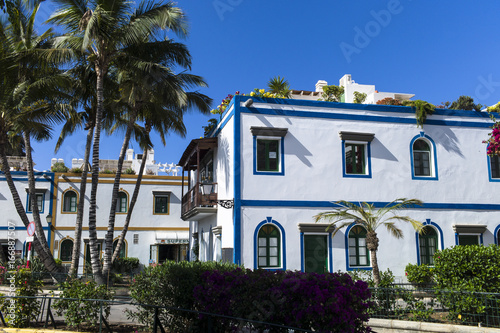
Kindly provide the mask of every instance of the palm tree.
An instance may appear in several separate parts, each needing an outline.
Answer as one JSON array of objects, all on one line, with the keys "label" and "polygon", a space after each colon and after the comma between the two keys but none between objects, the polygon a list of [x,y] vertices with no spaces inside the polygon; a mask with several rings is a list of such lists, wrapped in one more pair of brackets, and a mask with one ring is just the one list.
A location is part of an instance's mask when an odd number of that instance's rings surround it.
[{"label": "palm tree", "polygon": [[[58,11],[47,21],[59,25],[66,29],[68,33],[56,40],[54,45],[71,53],[77,52],[85,54],[93,64],[96,74],[96,109],[92,159],[92,182],[89,212],[89,231],[91,259],[91,264],[95,279],[98,284],[104,284],[105,280],[102,274],[97,244],[96,217],[96,201],[99,167],[99,152],[102,118],[104,107],[104,80],[110,69],[118,62],[125,63],[131,68],[138,66],[137,55],[147,56],[164,52],[169,46],[169,40],[161,41],[157,39],[160,32],[169,29],[180,36],[186,35],[187,26],[184,13],[171,2],[164,4],[143,1],[134,12],[132,7],[134,3],[124,0],[98,0],[90,3],[84,0],[55,0],[59,7]],[[182,62],[182,59],[174,59]]]},{"label": "palm tree", "polygon": [[0,73],[3,89],[0,99],[1,118],[0,123],[0,154],[2,161],[2,170],[5,174],[8,185],[12,195],[16,209],[26,227],[29,221],[11,176],[4,146],[9,137],[22,135],[26,152],[27,164],[29,193],[33,216],[36,228],[35,249],[46,267],[51,273],[60,273],[48,246],[43,229],[37,204],[35,198],[35,182],[31,152],[31,138],[42,140],[50,136],[50,126],[46,124],[61,120],[61,115],[57,109],[58,104],[48,98],[53,98],[57,103],[65,95],[59,87],[68,82],[59,73],[55,64],[49,62],[50,58],[46,57],[46,41],[53,35],[50,29],[39,36],[34,31],[34,21],[41,3],[35,3],[32,10],[19,1],[12,1],[7,8],[9,23],[7,27],[2,21],[0,27],[2,38],[0,56]]},{"label": "palm tree", "polygon": [[334,210],[320,213],[314,217],[316,222],[323,220],[331,223],[329,227],[336,227],[334,233],[343,228],[355,223],[365,228],[367,232],[366,239],[366,244],[367,248],[370,252],[370,256],[374,282],[377,288],[380,283],[380,276],[377,258],[377,252],[379,245],[379,241],[376,230],[380,226],[384,226],[389,232],[393,236],[399,239],[404,237],[402,231],[395,224],[396,221],[409,222],[416,231],[420,233],[424,227],[422,223],[407,216],[395,215],[399,210],[413,207],[417,205],[423,205],[422,200],[401,198],[391,202],[382,208],[376,209],[373,204],[363,202],[358,204],[347,201],[339,201],[334,204],[340,207]]},{"label": "palm tree", "polygon": [[[204,95],[197,92],[185,92],[192,87],[203,87],[207,86],[201,77],[186,73],[174,74],[169,67],[164,67],[161,63],[168,64],[171,54],[163,54],[152,63],[146,64],[153,70],[143,71],[123,72],[119,77],[122,95],[120,103],[124,103],[129,111],[127,115],[129,119],[126,125],[126,132],[119,159],[114,185],[110,212],[103,271],[103,275],[107,276],[115,256],[112,252],[113,233],[121,169],[125,155],[136,120],[144,121],[147,134],[141,145],[145,147],[141,167],[144,164],[149,146],[149,133],[152,128],[159,132],[163,144],[165,144],[165,135],[172,131],[184,136],[186,131],[183,121],[183,114],[194,107],[204,114],[209,113],[211,99]],[[127,229],[139,190],[143,174],[139,174],[122,235],[126,235]],[[124,238],[121,237],[114,253],[118,254]]]},{"label": "palm tree", "polygon": [[270,79],[268,83],[268,87],[269,91],[270,92],[280,97],[286,98],[290,98],[291,94],[291,90],[288,81],[283,78],[279,76]]}]

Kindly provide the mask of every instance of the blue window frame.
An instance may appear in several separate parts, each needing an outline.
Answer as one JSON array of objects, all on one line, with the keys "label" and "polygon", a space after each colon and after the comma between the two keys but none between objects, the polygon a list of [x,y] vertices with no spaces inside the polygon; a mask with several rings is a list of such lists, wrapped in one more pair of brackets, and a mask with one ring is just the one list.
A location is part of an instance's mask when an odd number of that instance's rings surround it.
[{"label": "blue window frame", "polygon": [[443,233],[439,225],[427,218],[423,225],[425,230],[430,232],[421,234],[415,232],[416,245],[417,257],[417,261],[418,265],[422,264],[433,265],[433,257],[435,250],[443,250],[444,248],[443,241],[444,243]]},{"label": "blue window frame", "polygon": [[366,236],[367,232],[365,228],[360,225],[356,225],[356,223],[352,223],[347,229],[345,235],[346,267],[348,271],[357,269],[366,270],[370,270],[373,268],[371,266],[369,252],[366,245]]},{"label": "blue window frame", "polygon": [[276,221],[271,218],[273,217],[267,217],[266,220],[260,222],[255,229],[254,238],[254,269],[260,268],[274,270],[286,270],[286,240],[284,228]]},{"label": "blue window frame", "polygon": [[412,175],[412,179],[421,180],[438,180],[436,148],[434,141],[427,135],[426,136],[423,131],[412,139],[410,145],[410,154]]},{"label": "blue window frame", "polygon": [[492,156],[487,156],[488,166],[489,181],[494,182],[499,182],[500,180],[500,157],[496,155]]},{"label": "blue window frame", "polygon": [[[36,193],[35,196],[37,205],[38,205],[39,212],[42,213],[44,212],[44,208],[45,194],[43,193]],[[32,213],[32,204],[31,202],[29,192],[27,195],[27,206],[26,204],[27,209],[27,213]]]},{"label": "blue window frame", "polygon": [[251,127],[250,129],[253,136],[253,173],[256,175],[284,175],[285,164],[284,155],[284,139],[289,129],[284,128],[261,127]]}]

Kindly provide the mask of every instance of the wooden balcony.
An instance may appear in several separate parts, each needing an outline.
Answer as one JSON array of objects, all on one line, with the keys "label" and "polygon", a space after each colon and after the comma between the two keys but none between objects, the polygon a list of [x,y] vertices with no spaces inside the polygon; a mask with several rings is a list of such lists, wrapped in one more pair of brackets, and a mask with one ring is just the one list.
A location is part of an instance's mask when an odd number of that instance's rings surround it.
[{"label": "wooden balcony", "polygon": [[[216,183],[206,184],[197,183],[182,197],[182,209],[181,218],[186,221],[197,221],[206,217],[217,213],[217,202]],[[205,186],[207,194],[202,194],[201,186]]]}]

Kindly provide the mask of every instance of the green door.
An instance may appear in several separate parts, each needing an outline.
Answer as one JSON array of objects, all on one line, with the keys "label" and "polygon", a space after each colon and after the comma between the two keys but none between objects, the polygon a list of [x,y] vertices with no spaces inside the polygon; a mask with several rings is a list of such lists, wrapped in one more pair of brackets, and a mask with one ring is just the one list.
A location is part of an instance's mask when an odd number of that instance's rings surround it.
[{"label": "green door", "polygon": [[305,268],[305,272],[310,272],[323,273],[328,271],[327,242],[327,235],[304,235],[304,252]]}]

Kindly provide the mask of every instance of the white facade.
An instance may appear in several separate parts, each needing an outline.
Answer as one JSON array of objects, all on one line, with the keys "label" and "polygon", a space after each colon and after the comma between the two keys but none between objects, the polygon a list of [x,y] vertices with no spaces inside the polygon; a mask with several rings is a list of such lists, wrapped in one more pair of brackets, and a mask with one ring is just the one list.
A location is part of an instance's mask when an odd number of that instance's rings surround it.
[{"label": "white facade", "polygon": [[[500,221],[500,204],[494,194],[498,191],[500,172],[497,165],[492,168],[483,143],[492,124],[486,113],[437,109],[427,120],[423,129],[417,127],[414,112],[408,107],[338,103],[297,100],[253,99],[253,104],[245,106],[248,96],[235,96],[212,136],[217,138],[217,147],[213,149],[214,180],[218,187],[217,199],[234,199],[234,207],[226,210],[219,205],[211,215],[189,216],[191,233],[198,233],[200,260],[228,259],[250,268],[264,267],[274,269],[309,270],[309,262],[316,260],[310,249],[311,241],[325,242],[326,250],[318,257],[325,260],[326,271],[370,269],[369,260],[364,262],[362,246],[353,242],[362,242],[362,237],[356,238],[354,224],[334,234],[314,224],[313,215],[332,209],[335,201],[371,202],[380,207],[397,198],[413,198],[423,200],[424,206],[402,212],[427,225],[435,234],[435,246],[440,249],[470,242],[497,244]],[[425,263],[425,251],[434,251],[425,244],[428,240],[419,237],[409,224],[399,223],[405,238],[397,240],[382,229],[377,230],[380,241],[378,257],[381,270],[391,269],[397,277],[404,279],[404,267],[409,263]],[[259,171],[258,145],[275,140],[279,147],[265,150],[269,161],[279,162],[266,171]],[[265,241],[261,228],[266,225],[279,232],[278,245],[263,245]],[[259,265],[259,251],[267,252],[268,265]],[[278,251],[277,265],[269,253]],[[349,149],[359,149],[360,153],[350,154]],[[359,165],[363,170],[352,171]],[[421,151],[422,144],[429,149]],[[361,157],[354,162],[353,156]]]},{"label": "white facade", "polygon": [[[180,203],[182,194],[181,177],[171,176],[143,175],[140,192],[132,215],[125,243],[124,256],[138,258],[142,266],[167,260],[187,260],[188,224],[180,219],[181,209]],[[76,208],[79,196],[80,174],[64,173],[36,172],[36,194],[41,196],[40,212],[47,240],[55,258],[62,260],[65,267],[71,264],[71,255],[68,251],[74,240],[77,213]],[[19,257],[26,254],[25,243],[27,233],[15,209],[12,198],[4,177],[0,173],[0,207],[3,219],[0,223],[0,243],[6,251],[8,243],[8,232],[15,224],[16,238],[16,250]],[[107,229],[114,174],[100,174],[97,195],[97,231],[102,255],[105,248],[104,240]],[[120,186],[119,212],[116,213],[114,240],[116,241],[121,234],[137,179],[137,175],[122,175]],[[88,214],[91,185],[89,176],[87,184],[81,248],[79,274],[83,273],[86,265],[85,260],[89,254],[87,248],[89,238],[88,225]],[[26,210],[28,200],[26,172],[13,172],[14,181]],[[50,225],[45,221],[48,214],[53,218]],[[27,216],[32,221],[30,211]]]},{"label": "white facade", "polygon": [[[339,81],[339,86],[344,87],[344,94],[342,97],[342,102],[349,103],[353,103],[355,97],[354,92],[364,93],[367,95],[363,104],[375,104],[380,100],[387,98],[392,98],[401,101],[408,100],[415,96],[413,94],[386,92],[379,92],[374,85],[368,85],[356,83],[352,78],[351,74],[345,74]],[[306,91],[292,90],[291,98],[294,99],[307,100],[316,101],[322,97],[323,87],[329,84],[324,80],[319,80],[315,86],[315,91]]]}]

